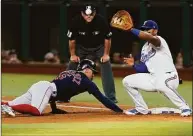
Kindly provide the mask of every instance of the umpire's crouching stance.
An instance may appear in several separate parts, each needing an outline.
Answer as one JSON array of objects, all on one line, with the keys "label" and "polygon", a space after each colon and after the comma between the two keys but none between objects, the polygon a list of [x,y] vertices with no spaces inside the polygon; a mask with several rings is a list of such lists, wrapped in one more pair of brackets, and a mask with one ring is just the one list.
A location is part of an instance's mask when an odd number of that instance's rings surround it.
[{"label": "umpire's crouching stance", "polygon": [[70,27],[67,35],[69,39],[69,45],[70,55],[71,55],[69,64],[67,70],[75,70],[77,67],[79,61],[83,59],[90,59],[94,61],[98,60],[100,61],[103,89],[105,93],[106,96],[115,103],[117,103],[116,97],[115,94],[115,88],[112,70],[110,62],[109,51],[110,53],[111,42],[111,38],[112,34],[108,25],[105,21],[104,18],[97,14],[96,13],[96,8],[92,5],[88,4],[84,6],[81,11],[81,15],[76,16],[73,20]]}]

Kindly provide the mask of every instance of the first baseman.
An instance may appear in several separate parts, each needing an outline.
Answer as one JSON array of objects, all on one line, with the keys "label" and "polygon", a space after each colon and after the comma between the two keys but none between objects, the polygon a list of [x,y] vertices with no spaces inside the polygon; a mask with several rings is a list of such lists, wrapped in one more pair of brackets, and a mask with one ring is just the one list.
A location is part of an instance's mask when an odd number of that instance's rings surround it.
[{"label": "first baseman", "polygon": [[133,28],[131,29],[131,33],[143,40],[147,41],[142,48],[140,62],[139,64],[134,63],[134,58],[125,58],[125,62],[134,67],[138,73],[126,76],[122,81],[124,86],[126,90],[133,100],[135,104],[135,108],[124,112],[129,115],[144,114],[148,114],[149,112],[148,107],[138,89],[150,92],[156,91],[163,94],[174,104],[181,110],[181,116],[187,116],[191,115],[192,111],[189,106],[176,90],[179,84],[179,80],[177,71],[173,63],[173,60],[167,43],[162,37],[157,35],[158,31],[158,27],[157,23],[151,20],[145,21],[140,30]]},{"label": "first baseman", "polygon": [[78,66],[77,71],[75,70],[64,71],[59,74],[54,80],[50,82],[48,81],[40,81],[32,85],[26,93],[7,103],[2,103],[4,104],[0,107],[2,108],[2,112],[4,112],[12,116],[16,116],[15,115],[12,111],[13,110],[22,113],[24,113],[38,116],[41,115],[47,104],[50,102],[51,107],[52,111],[51,113],[56,114],[62,114],[66,113],[66,112],[57,108],[56,105],[55,101],[60,100],[62,101],[70,99],[70,98],[79,94],[87,91],[90,95],[91,94],[103,104],[108,108],[116,112],[123,112],[123,110],[121,109],[110,100],[101,93],[96,85],[92,80],[94,76],[94,73],[96,73],[96,64],[91,60],[85,59],[80,62]]}]

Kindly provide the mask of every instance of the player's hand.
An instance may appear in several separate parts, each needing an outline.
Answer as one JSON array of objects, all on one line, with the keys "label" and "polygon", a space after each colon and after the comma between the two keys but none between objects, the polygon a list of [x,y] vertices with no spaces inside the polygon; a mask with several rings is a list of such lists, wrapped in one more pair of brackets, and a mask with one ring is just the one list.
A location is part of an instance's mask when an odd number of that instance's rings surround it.
[{"label": "player's hand", "polygon": [[55,109],[53,110],[49,113],[56,114],[67,114],[67,112],[63,110],[59,109]]},{"label": "player's hand", "polygon": [[134,64],[134,59],[130,53],[130,57],[128,58],[124,58],[124,63],[128,64],[129,66],[133,66]]},{"label": "player's hand", "polygon": [[103,55],[100,60],[102,62],[100,63],[104,63],[108,61],[109,61],[110,58],[109,55]]},{"label": "player's hand", "polygon": [[74,55],[73,54],[70,58],[70,61],[75,62],[80,62],[80,58],[78,56]]}]

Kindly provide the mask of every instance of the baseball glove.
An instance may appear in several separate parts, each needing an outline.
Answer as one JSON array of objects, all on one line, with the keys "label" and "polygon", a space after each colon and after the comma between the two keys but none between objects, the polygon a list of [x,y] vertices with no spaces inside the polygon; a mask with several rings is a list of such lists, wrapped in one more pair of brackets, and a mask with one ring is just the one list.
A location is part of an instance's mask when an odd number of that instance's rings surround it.
[{"label": "baseball glove", "polygon": [[122,30],[129,31],[133,26],[133,22],[131,16],[128,12],[124,10],[121,10],[119,11],[112,17],[110,25],[115,28],[121,29]]}]

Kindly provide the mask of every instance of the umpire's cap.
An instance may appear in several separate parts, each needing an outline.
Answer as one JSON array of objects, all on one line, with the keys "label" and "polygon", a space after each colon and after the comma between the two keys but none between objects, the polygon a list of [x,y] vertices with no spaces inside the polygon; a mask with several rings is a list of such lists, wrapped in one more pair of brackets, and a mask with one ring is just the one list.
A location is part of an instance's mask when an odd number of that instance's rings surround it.
[{"label": "umpire's cap", "polygon": [[78,65],[77,70],[77,71],[81,71],[87,68],[91,69],[95,74],[99,72],[96,70],[96,65],[94,61],[87,59],[82,60]]},{"label": "umpire's cap", "polygon": [[152,20],[147,20],[147,22],[146,20],[142,26],[141,25],[141,30],[155,29],[159,30],[158,29],[158,26],[156,22]]},{"label": "umpire's cap", "polygon": [[82,7],[81,11],[86,15],[93,15],[96,11],[96,7],[92,4],[86,4]]}]

